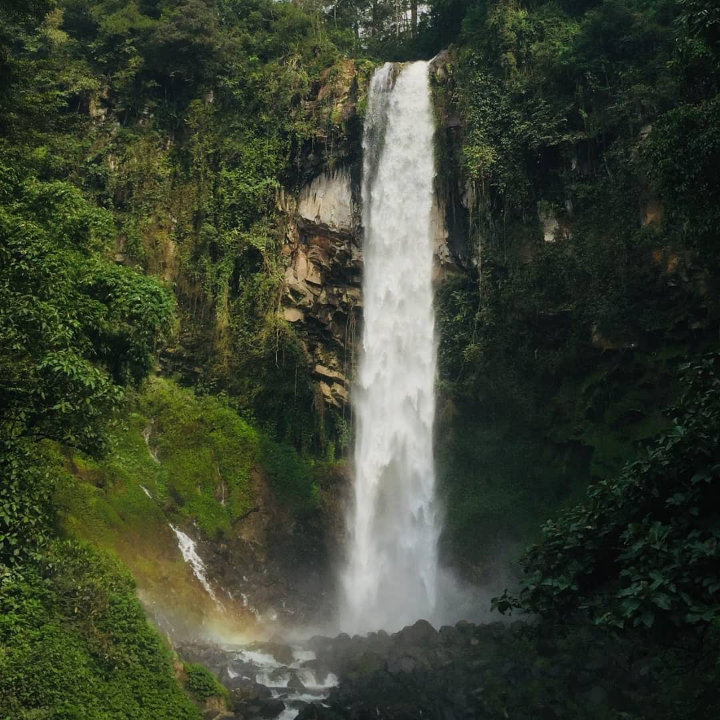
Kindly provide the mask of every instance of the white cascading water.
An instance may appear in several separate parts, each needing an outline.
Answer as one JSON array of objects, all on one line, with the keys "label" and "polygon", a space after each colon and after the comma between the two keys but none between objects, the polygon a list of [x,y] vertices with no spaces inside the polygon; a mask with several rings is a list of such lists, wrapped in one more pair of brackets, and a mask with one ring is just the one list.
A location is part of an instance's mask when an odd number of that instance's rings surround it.
[{"label": "white cascading water", "polygon": [[436,346],[432,278],[434,248],[431,222],[434,188],[434,121],[431,103],[427,62],[415,62],[400,69],[390,63],[377,70],[371,82],[363,142],[364,310],[363,350],[354,400],[357,423],[354,502],[348,521],[350,540],[347,564],[342,577],[341,629],[359,633],[382,628],[393,631],[420,618],[432,619],[436,603],[438,516],[436,507],[433,453],[433,428],[435,405]]},{"label": "white cascading water", "polygon": [[219,609],[224,610],[223,605],[217,597],[206,575],[205,564],[197,551],[195,542],[187,534],[170,524],[170,527],[174,533],[177,539],[179,549],[185,562],[191,566],[193,573],[202,586],[218,607]]}]

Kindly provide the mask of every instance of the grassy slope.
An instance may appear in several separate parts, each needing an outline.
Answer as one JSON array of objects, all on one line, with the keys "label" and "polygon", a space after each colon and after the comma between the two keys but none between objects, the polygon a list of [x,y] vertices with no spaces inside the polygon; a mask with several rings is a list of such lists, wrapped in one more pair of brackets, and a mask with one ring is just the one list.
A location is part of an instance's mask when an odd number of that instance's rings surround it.
[{"label": "grassy slope", "polygon": [[0,601],[0,716],[3,720],[108,720],[112,718],[132,718],[136,720],[198,720],[201,714],[178,684],[171,652],[149,624],[135,594],[135,586],[128,572],[118,563],[88,546],[67,542],[56,542],[36,569],[19,577],[3,577]]},{"label": "grassy slope", "polygon": [[55,500],[63,530],[71,537],[84,539],[118,556],[132,571],[144,602],[170,614],[171,624],[181,622],[201,627],[206,619],[216,614],[218,609],[193,576],[191,570],[182,558],[169,523],[181,527],[196,539],[227,540],[233,536],[233,522],[256,505],[251,474],[260,471],[283,506],[296,513],[315,507],[319,499],[311,464],[292,450],[259,433],[219,398],[199,397],[169,380],[154,378],[149,381],[112,432],[112,450],[101,461],[77,454],[62,457],[67,471],[58,487]]}]

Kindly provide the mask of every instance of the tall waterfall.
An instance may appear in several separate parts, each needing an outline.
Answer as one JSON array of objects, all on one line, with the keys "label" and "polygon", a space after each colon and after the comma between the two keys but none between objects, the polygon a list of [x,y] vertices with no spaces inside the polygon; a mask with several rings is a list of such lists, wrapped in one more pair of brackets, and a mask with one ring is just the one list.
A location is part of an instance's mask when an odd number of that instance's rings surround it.
[{"label": "tall waterfall", "polygon": [[364,336],[355,401],[357,423],[354,502],[348,521],[350,540],[348,561],[342,579],[341,627],[351,633],[380,629],[395,630],[420,618],[431,618],[436,603],[438,519],[434,495],[433,434],[436,357],[432,283],[433,243],[431,228],[434,174],[434,121],[430,97],[427,62],[415,62],[399,71],[390,63],[376,71],[371,83],[363,143],[364,307]]}]

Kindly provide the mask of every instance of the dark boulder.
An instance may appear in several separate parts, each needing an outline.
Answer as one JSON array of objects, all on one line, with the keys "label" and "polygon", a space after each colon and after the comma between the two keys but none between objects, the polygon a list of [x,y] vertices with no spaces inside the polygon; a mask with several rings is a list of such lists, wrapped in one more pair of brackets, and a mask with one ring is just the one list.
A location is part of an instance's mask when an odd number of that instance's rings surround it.
[{"label": "dark boulder", "polygon": [[265,686],[248,679],[242,679],[231,692],[230,697],[233,709],[235,709],[249,702],[271,698],[273,693]]},{"label": "dark boulder", "polygon": [[298,676],[296,672],[291,672],[290,677],[287,683],[287,688],[291,690],[300,691],[305,690],[305,686]]},{"label": "dark boulder", "polygon": [[413,646],[428,647],[433,646],[438,643],[440,639],[437,631],[427,620],[419,620],[414,624],[406,627],[393,636],[396,641],[405,646]]},{"label": "dark boulder", "polygon": [[317,703],[312,703],[303,708],[298,715],[296,720],[346,720],[351,716],[334,708],[329,708]]}]

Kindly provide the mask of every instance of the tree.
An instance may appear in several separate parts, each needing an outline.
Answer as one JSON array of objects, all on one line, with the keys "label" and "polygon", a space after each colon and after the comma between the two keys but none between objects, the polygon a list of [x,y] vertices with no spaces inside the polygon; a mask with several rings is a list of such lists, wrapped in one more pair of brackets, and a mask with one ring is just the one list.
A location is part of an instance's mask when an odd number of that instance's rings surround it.
[{"label": "tree", "polygon": [[680,0],[681,12],[680,20],[682,24],[686,26],[690,33],[704,38],[709,44],[717,49],[720,44],[720,6],[713,0]]},{"label": "tree", "polygon": [[156,341],[169,330],[173,306],[169,294],[158,283],[128,268],[118,267],[102,258],[101,252],[113,236],[112,220],[108,213],[89,204],[73,186],[60,182],[44,183],[31,178],[19,180],[5,167],[4,206],[0,212],[0,229],[4,242],[0,250],[0,405],[3,417],[0,434],[9,440],[20,437],[50,438],[95,451],[102,442],[101,420],[119,399],[118,385],[141,379],[150,369]]},{"label": "tree", "polygon": [[114,235],[110,214],[88,203],[76,188],[65,182],[42,182],[3,164],[0,174],[0,351],[0,565],[21,559],[37,548],[48,527],[48,503],[52,480],[40,443],[44,440],[58,441],[97,454],[104,449],[106,424],[122,395],[121,385],[139,381],[151,368],[157,342],[170,330],[173,305],[170,294],[154,280],[130,269],[116,266],[102,255]]},{"label": "tree", "polygon": [[494,602],[503,611],[516,606],[543,616],[560,619],[580,610],[597,623],[617,628],[637,628],[657,631],[661,637],[701,630],[720,620],[720,407],[720,354],[713,354],[683,368],[687,391],[681,402],[670,411],[673,427],[618,476],[590,487],[587,500],[544,525],[540,542],[529,550],[522,563],[525,577],[520,591],[515,597],[507,594]]}]

